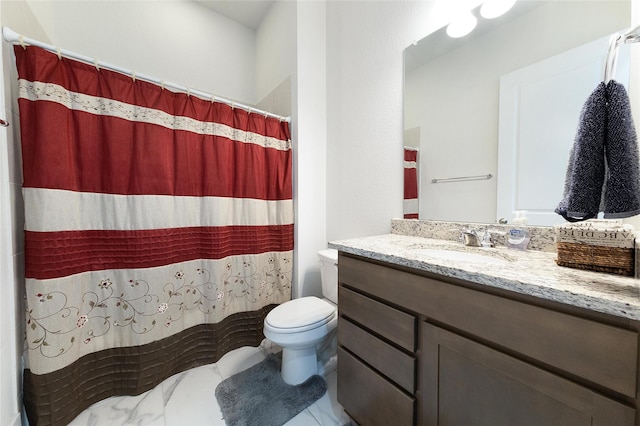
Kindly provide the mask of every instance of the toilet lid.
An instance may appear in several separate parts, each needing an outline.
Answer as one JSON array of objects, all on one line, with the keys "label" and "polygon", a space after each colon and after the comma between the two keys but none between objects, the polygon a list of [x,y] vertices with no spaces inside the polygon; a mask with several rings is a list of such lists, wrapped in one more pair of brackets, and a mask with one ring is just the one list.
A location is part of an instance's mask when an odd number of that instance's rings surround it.
[{"label": "toilet lid", "polygon": [[335,307],[331,304],[314,296],[309,296],[291,300],[282,304],[270,311],[266,318],[266,321],[270,327],[281,329],[285,332],[303,328],[315,328],[330,321],[335,314]]}]

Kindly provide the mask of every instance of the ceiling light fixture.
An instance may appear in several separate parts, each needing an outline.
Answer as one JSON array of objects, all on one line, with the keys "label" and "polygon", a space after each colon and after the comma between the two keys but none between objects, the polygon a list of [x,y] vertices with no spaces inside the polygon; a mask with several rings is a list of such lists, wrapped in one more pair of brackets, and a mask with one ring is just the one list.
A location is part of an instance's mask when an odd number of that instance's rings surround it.
[{"label": "ceiling light fixture", "polygon": [[480,13],[482,17],[488,19],[492,19],[498,17],[502,15],[512,8],[516,2],[516,0],[487,0],[481,5]]},{"label": "ceiling light fixture", "polygon": [[450,23],[447,27],[447,35],[453,38],[460,38],[468,34],[476,27],[477,23],[477,18],[469,11],[460,14]]}]

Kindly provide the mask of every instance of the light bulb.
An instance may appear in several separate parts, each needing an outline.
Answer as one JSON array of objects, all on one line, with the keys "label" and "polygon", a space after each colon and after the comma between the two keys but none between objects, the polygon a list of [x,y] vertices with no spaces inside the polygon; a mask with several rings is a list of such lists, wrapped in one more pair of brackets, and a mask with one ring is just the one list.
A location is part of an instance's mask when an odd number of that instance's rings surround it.
[{"label": "light bulb", "polygon": [[477,18],[469,11],[465,13],[462,13],[455,17],[453,21],[447,26],[447,35],[453,38],[459,38],[464,36],[468,34],[476,27],[477,23]]},{"label": "light bulb", "polygon": [[480,13],[483,18],[490,19],[498,17],[502,15],[512,8],[517,0],[487,0],[481,5]]}]

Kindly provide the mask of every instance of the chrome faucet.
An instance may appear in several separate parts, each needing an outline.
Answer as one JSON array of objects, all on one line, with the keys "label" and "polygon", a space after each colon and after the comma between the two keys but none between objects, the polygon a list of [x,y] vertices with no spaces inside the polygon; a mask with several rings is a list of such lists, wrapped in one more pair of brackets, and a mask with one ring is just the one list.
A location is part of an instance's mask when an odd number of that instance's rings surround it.
[{"label": "chrome faucet", "polygon": [[461,238],[464,245],[467,246],[480,247],[481,245],[479,237],[476,231],[472,229],[464,229],[462,232]]},{"label": "chrome faucet", "polygon": [[494,229],[485,228],[484,231],[467,228],[462,230],[460,236],[459,240],[466,246],[477,247],[483,247],[487,248],[497,246],[493,238],[494,235],[500,235],[504,236],[506,232]]}]

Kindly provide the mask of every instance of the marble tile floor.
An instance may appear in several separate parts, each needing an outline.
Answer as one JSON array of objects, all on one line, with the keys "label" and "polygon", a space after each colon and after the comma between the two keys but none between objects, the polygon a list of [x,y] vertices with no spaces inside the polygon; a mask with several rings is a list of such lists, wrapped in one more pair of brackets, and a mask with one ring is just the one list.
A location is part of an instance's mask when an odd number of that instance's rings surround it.
[{"label": "marble tile floor", "polygon": [[[206,365],[177,374],[167,379],[155,388],[141,395],[136,396],[114,397],[96,403],[83,412],[71,422],[70,426],[126,426],[130,425],[143,426],[224,426],[225,424],[214,394],[215,388],[221,381],[262,361],[268,351],[264,347],[242,347],[226,354],[217,363]],[[328,388],[327,393],[317,401],[288,422],[285,426],[326,426],[349,425],[349,419],[337,401],[336,392],[336,373],[334,369],[324,375]]]}]

